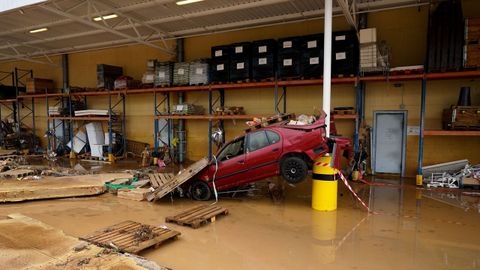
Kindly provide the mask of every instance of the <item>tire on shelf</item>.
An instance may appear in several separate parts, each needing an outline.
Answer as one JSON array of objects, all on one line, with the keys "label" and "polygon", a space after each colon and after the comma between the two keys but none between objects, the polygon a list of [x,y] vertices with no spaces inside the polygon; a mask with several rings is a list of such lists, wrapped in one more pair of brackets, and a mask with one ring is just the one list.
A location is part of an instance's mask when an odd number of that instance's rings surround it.
[{"label": "tire on shelf", "polygon": [[210,199],[212,195],[212,192],[209,186],[205,181],[196,180],[195,179],[190,186],[189,191],[191,197],[195,200],[202,201],[206,201]]},{"label": "tire on shelf", "polygon": [[282,161],[280,169],[281,170],[281,174],[285,181],[291,184],[297,184],[303,181],[307,176],[308,172],[308,168],[307,164],[304,159],[296,156],[285,157]]}]

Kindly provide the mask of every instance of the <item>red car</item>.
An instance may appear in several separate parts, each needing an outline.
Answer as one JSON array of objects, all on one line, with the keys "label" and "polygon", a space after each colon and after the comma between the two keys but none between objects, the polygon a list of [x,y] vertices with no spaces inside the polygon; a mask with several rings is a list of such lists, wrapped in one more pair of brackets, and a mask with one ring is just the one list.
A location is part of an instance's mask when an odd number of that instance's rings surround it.
[{"label": "red car", "polygon": [[189,192],[192,198],[198,200],[207,200],[211,198],[213,189],[213,178],[218,192],[238,187],[270,177],[280,175],[289,183],[295,184],[304,180],[315,159],[333,151],[340,154],[335,155],[335,164],[338,168],[342,150],[347,150],[350,156],[351,144],[350,140],[342,138],[329,139],[325,137],[325,122],[323,117],[310,125],[289,125],[282,123],[250,131],[244,135],[236,138],[224,145],[218,152],[216,156],[205,169],[200,172],[190,181]]}]

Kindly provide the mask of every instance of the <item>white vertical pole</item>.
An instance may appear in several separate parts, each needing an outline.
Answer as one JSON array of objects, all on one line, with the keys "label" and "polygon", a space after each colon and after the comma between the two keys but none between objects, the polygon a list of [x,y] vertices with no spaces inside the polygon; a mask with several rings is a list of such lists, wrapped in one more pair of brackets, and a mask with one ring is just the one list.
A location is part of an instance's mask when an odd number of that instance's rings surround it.
[{"label": "white vertical pole", "polygon": [[332,53],[332,0],[325,0],[324,17],[324,57],[323,80],[323,110],[325,111],[326,115],[325,121],[326,125],[326,136],[329,137],[330,135],[330,131],[331,91],[331,66],[332,61],[331,57]]}]

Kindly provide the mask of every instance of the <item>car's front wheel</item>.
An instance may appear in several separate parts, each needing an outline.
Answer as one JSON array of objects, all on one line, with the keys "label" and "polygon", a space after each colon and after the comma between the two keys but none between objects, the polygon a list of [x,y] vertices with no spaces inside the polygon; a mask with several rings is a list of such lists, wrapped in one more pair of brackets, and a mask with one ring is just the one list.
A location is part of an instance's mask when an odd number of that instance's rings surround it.
[{"label": "car's front wheel", "polygon": [[205,201],[209,200],[211,197],[212,193],[209,186],[206,182],[198,180],[195,180],[191,185],[189,189],[189,192],[191,196],[194,200]]},{"label": "car's front wheel", "polygon": [[307,164],[302,158],[296,157],[287,157],[282,161],[281,166],[281,174],[284,179],[289,183],[291,184],[295,184],[299,183],[305,179],[308,173],[308,168]]}]

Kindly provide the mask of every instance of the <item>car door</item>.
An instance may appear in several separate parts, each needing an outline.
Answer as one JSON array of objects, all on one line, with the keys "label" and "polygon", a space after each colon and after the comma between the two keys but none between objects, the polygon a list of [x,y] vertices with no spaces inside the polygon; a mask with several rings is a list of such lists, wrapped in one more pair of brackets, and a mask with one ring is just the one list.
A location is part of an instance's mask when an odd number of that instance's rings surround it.
[{"label": "car door", "polygon": [[278,174],[278,165],[279,159],[282,153],[282,142],[280,134],[274,131],[268,130],[260,130],[262,131],[253,132],[247,135],[246,145],[247,143],[246,152],[246,168],[248,169],[247,176],[243,181],[246,182],[251,182],[268,177]]},{"label": "car door", "polygon": [[218,170],[215,177],[215,182],[218,189],[221,190],[237,185],[240,180],[244,178],[247,170],[245,164],[245,138],[241,137],[228,143],[228,144],[223,147],[221,151],[217,154]]}]

